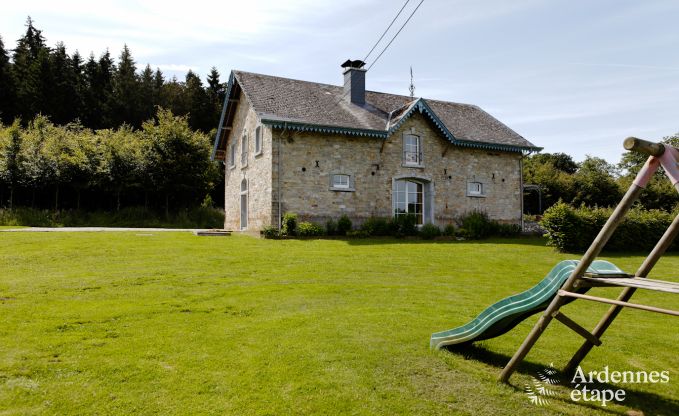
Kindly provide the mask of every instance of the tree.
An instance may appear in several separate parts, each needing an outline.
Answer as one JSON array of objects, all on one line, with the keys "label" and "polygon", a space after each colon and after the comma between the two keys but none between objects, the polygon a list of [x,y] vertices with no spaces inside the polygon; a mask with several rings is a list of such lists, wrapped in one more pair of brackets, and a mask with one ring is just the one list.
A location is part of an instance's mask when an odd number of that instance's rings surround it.
[{"label": "tree", "polygon": [[[661,167],[653,176],[647,185],[643,190],[639,198],[639,203],[647,209],[661,209],[667,211],[672,211],[679,202],[679,195],[665,175]],[[627,152],[622,155],[618,168],[624,172],[624,174],[619,181],[623,188],[628,188],[631,184],[637,174],[648,158],[648,156],[635,152]],[[661,142],[675,147],[679,146],[679,132],[674,135],[664,137]]]},{"label": "tree", "polygon": [[44,116],[38,115],[30,122],[25,130],[25,134],[21,151],[21,169],[23,173],[23,182],[26,187],[30,189],[32,194],[31,203],[32,208],[35,204],[36,191],[40,189],[46,185],[48,176],[51,173],[43,149],[47,134],[46,130],[48,129],[50,124],[48,119]]},{"label": "tree", "polygon": [[213,114],[213,110],[210,104],[208,96],[199,77],[193,71],[189,70],[186,76],[184,93],[186,102],[189,110],[189,124],[192,129],[199,130],[205,132],[211,129],[215,122],[212,118]]},{"label": "tree", "polygon": [[124,45],[113,79],[113,97],[115,106],[114,119],[114,125],[117,126],[124,123],[128,123],[134,126],[140,126],[142,119],[140,113],[139,80],[136,71],[136,65],[132,57],[128,46]]},{"label": "tree", "polygon": [[615,205],[619,202],[622,196],[622,191],[616,180],[619,172],[616,166],[611,164],[600,158],[594,157],[588,155],[585,160],[581,164],[578,170],[573,177],[575,182],[576,193],[572,203],[576,205],[583,204],[587,206],[594,206],[607,207]]},{"label": "tree", "polygon": [[210,149],[209,140],[205,134],[193,131],[189,127],[187,117],[183,116],[175,116],[170,110],[158,109],[157,121],[148,121],[143,124],[141,136],[146,174],[151,180],[155,188],[164,195],[166,216],[169,212],[169,195],[174,195],[186,200],[204,195],[215,171],[213,165],[209,160]]},{"label": "tree", "polygon": [[53,74],[53,84],[49,86],[52,92],[47,98],[49,111],[47,112],[55,123],[60,124],[65,124],[74,120],[79,117],[80,109],[78,87],[78,80],[80,73],[78,75],[71,59],[67,53],[65,45],[59,41],[50,56],[50,67]]},{"label": "tree", "polygon": [[[568,161],[573,162],[569,155],[559,154],[538,154],[524,159],[523,167],[524,183],[537,185],[541,188],[542,204],[538,204],[537,200],[526,199],[526,212],[538,213],[538,205],[542,205],[543,211],[553,205],[560,200],[567,202],[571,202],[575,195],[575,190],[572,166]],[[555,162],[559,167],[555,167]],[[577,163],[575,167],[577,170]]]},{"label": "tree", "polygon": [[15,83],[12,74],[12,65],[10,61],[9,56],[5,48],[1,36],[0,39],[0,122],[10,123],[14,118],[16,114],[16,98]]},{"label": "tree", "polygon": [[2,136],[0,136],[0,181],[4,182],[8,187],[10,191],[9,200],[9,208],[12,209],[14,204],[14,192],[21,180],[22,176],[21,150],[22,142],[19,120],[17,119],[9,128],[5,129]]},{"label": "tree", "polygon": [[26,25],[27,29],[25,34],[17,42],[17,46],[14,50],[13,59],[13,77],[16,82],[16,113],[26,120],[32,119],[35,114],[46,111],[45,98],[46,94],[45,87],[50,85],[51,72],[49,66],[49,50],[45,45],[45,41],[40,30],[34,28],[32,19],[28,17]]},{"label": "tree", "polygon": [[141,120],[147,120],[153,117],[155,110],[155,85],[154,74],[149,64],[147,64],[140,78],[139,94],[140,102],[140,114]]},{"label": "tree", "polygon": [[136,133],[128,125],[124,125],[115,130],[101,130],[97,132],[100,146],[99,164],[97,168],[97,174],[100,184],[106,189],[111,189],[115,191],[116,211],[121,209],[121,195],[124,191],[140,186],[143,175],[142,142]]},{"label": "tree", "polygon": [[571,156],[564,153],[538,153],[531,157],[532,162],[540,164],[550,164],[556,169],[560,171],[564,172],[568,174],[574,174],[578,168],[578,164],[573,160]]}]

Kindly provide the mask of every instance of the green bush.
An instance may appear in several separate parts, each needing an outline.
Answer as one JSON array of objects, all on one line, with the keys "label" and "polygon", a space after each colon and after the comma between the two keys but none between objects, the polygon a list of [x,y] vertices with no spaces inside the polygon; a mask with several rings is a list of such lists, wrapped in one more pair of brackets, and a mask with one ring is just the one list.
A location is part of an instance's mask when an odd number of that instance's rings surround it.
[{"label": "green bush", "polygon": [[443,235],[445,236],[454,237],[456,234],[456,228],[453,224],[449,224],[445,226],[442,232]]},{"label": "green bush", "polygon": [[12,210],[6,210],[0,209],[0,225],[12,226],[59,227],[67,226],[78,227],[90,226],[95,227],[147,227],[170,228],[222,228],[224,224],[224,211],[219,209],[200,207],[185,209],[167,216],[163,213],[139,207],[128,207],[117,211],[90,211],[68,210],[53,211],[28,208],[16,208]]},{"label": "green bush", "polygon": [[282,221],[281,234],[287,236],[295,236],[297,231],[297,214],[288,212],[284,214]]},{"label": "green bush", "polygon": [[367,235],[372,236],[387,236],[392,235],[392,222],[389,218],[381,217],[370,217],[361,225],[360,230],[364,231]]},{"label": "green bush", "polygon": [[337,223],[332,219],[328,219],[326,222],[326,235],[331,236],[336,235],[337,233]]},{"label": "green bush", "polygon": [[364,230],[360,229],[358,230],[351,230],[347,232],[347,237],[354,238],[365,238],[369,237],[369,234]]},{"label": "green bush", "polygon": [[399,237],[417,235],[417,217],[413,214],[406,214],[394,217],[393,222],[393,230],[394,236]]},{"label": "green bush", "polygon": [[348,232],[352,230],[352,223],[348,216],[347,215],[343,215],[338,219],[337,224],[337,234],[340,235],[346,235],[347,233]]},{"label": "green bush", "polygon": [[496,221],[490,220],[487,214],[482,211],[474,210],[463,215],[459,220],[460,226],[463,230],[466,238],[475,239],[482,239],[490,237],[498,232],[498,224]]},{"label": "green bush", "polygon": [[431,240],[441,235],[441,231],[439,227],[433,224],[429,223],[423,225],[420,229],[419,233],[422,239],[429,240]]},{"label": "green bush", "polygon": [[320,236],[324,235],[324,231],[325,231],[323,227],[317,224],[309,222],[300,222],[297,226],[297,235],[301,237],[309,237]]},{"label": "green bush", "polygon": [[[572,252],[583,252],[588,248],[612,213],[613,208],[588,208],[584,206],[575,208],[563,202],[559,202],[545,211],[540,225],[547,231],[548,244],[561,251]],[[604,248],[609,251],[630,251],[642,250],[647,251],[653,248],[673,219],[674,215],[661,210],[646,210],[636,207],[631,209],[626,217],[618,227]]]},{"label": "green bush", "polygon": [[517,224],[497,224],[497,235],[504,237],[511,237],[518,236],[521,232],[521,226]]},{"label": "green bush", "polygon": [[274,239],[279,238],[280,234],[279,235],[279,230],[274,226],[268,225],[264,227],[263,227],[261,231],[261,235],[266,239]]}]

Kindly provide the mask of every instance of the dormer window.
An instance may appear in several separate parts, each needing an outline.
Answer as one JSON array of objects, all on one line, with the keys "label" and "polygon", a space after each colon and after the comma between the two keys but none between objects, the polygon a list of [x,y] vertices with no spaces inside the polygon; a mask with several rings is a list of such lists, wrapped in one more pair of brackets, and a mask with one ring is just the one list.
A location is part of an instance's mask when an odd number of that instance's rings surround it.
[{"label": "dormer window", "polygon": [[403,164],[407,166],[421,166],[422,164],[421,137],[413,134],[407,134],[404,136],[403,147]]}]

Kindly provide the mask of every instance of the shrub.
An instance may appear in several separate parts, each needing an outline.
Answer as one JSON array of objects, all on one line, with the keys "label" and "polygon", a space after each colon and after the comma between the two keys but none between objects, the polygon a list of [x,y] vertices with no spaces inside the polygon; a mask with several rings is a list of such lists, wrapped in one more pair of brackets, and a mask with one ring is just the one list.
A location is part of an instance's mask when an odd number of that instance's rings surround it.
[{"label": "shrub", "polygon": [[439,227],[434,224],[428,223],[422,226],[419,233],[422,239],[429,240],[433,239],[441,235],[441,231]]},{"label": "shrub", "polygon": [[452,237],[456,235],[456,228],[453,224],[449,224],[445,226],[442,232],[443,235]]},{"label": "shrub", "polygon": [[521,232],[521,226],[517,224],[497,224],[497,234],[502,237],[511,237],[518,236]]},{"label": "shrub", "polygon": [[497,233],[498,223],[489,219],[488,214],[482,211],[474,210],[463,215],[459,220],[461,228],[465,230],[466,238],[477,239],[483,239]]},{"label": "shrub", "polygon": [[392,234],[392,224],[390,219],[382,217],[370,217],[361,225],[360,229],[370,236],[387,236]]},{"label": "shrub", "polygon": [[266,239],[275,239],[280,237],[279,232],[277,228],[277,227],[269,225],[266,226],[261,229],[261,235]]},{"label": "shrub", "polygon": [[350,219],[349,219],[347,215],[343,215],[338,219],[337,224],[337,234],[340,235],[346,235],[348,231],[351,231],[352,227],[352,223]]},{"label": "shrub", "polygon": [[417,218],[414,214],[397,215],[393,220],[393,232],[395,236],[399,237],[417,235]]},{"label": "shrub", "polygon": [[203,208],[212,208],[214,207],[214,203],[212,198],[210,194],[206,194],[206,195],[202,202],[200,206]]},{"label": "shrub", "polygon": [[301,237],[307,237],[320,236],[324,235],[324,229],[319,225],[314,223],[308,222],[300,222],[297,226],[297,235]]},{"label": "shrub", "polygon": [[326,234],[330,236],[338,234],[337,233],[337,223],[332,219],[328,219],[326,222]]},{"label": "shrub", "polygon": [[116,211],[89,211],[67,210],[53,211],[28,208],[18,208],[11,210],[0,210],[0,225],[16,225],[54,227],[69,226],[130,227],[190,228],[222,228],[224,224],[224,211],[219,209],[200,207],[185,209],[167,216],[162,213],[140,207],[127,207]]},{"label": "shrub", "polygon": [[[576,208],[562,202],[559,202],[545,211],[540,225],[547,231],[546,235],[549,245],[554,247],[561,251],[574,252],[582,252],[588,248],[612,213],[613,208],[588,208],[584,206]],[[673,219],[674,214],[659,210],[646,210],[636,207],[630,210],[628,214],[615,231],[605,248],[610,251],[649,250],[653,248]],[[677,248],[673,245],[671,249]]]},{"label": "shrub", "polygon": [[361,229],[362,230],[351,230],[347,232],[347,236],[353,238],[365,238],[369,237],[369,235],[366,231]]},{"label": "shrub", "polygon": [[284,214],[282,221],[281,234],[287,236],[295,236],[297,229],[297,214],[288,212]]}]

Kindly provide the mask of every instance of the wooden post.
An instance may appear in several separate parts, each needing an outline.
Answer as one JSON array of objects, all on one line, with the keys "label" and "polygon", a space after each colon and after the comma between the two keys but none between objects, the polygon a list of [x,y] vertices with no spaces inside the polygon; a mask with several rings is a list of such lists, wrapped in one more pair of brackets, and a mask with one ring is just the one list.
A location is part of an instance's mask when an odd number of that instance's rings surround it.
[{"label": "wooden post", "polygon": [[[650,272],[660,258],[665,252],[679,234],[679,216],[678,214],[651,252],[646,258],[634,276],[643,278],[647,277]],[[622,310],[623,306],[616,305],[609,308],[607,312],[601,319],[592,332],[595,337],[600,338]],[[594,346],[591,342],[585,341],[568,363],[564,370],[564,374],[572,374]],[[618,301],[627,302],[635,292],[637,288],[625,288],[617,298]],[[675,187],[679,192],[679,183]]]},{"label": "wooden post", "polygon": [[[599,254],[642,191],[644,187],[632,184],[623,198],[605,224],[580,261],[578,265],[563,285],[561,289],[567,291],[571,291],[576,280],[584,274],[594,260]],[[524,359],[539,337],[553,319],[553,315],[564,304],[564,298],[558,295],[554,298],[512,358],[500,374],[499,381],[506,383],[515,370],[517,365]]]}]

